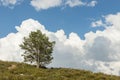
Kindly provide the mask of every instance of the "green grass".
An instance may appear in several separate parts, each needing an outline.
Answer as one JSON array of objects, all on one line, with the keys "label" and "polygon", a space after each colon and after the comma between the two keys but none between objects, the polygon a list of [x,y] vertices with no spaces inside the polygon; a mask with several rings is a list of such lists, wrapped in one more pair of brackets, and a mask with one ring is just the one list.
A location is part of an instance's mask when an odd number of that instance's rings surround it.
[{"label": "green grass", "polygon": [[[120,77],[118,76],[108,75],[101,73],[94,73],[89,71],[81,70],[73,69],[65,68],[61,68],[45,69],[41,69],[43,68],[38,69],[35,67],[27,64],[21,63],[10,62],[6,62],[0,61],[0,80],[120,80]],[[11,65],[15,65],[16,67],[12,69],[8,69]]]}]

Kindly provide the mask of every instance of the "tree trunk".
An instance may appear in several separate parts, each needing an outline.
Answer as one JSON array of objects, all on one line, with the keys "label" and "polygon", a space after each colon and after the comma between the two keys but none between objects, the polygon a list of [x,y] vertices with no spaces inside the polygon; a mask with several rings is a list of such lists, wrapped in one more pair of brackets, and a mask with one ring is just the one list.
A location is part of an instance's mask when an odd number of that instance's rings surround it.
[{"label": "tree trunk", "polygon": [[40,57],[39,59],[40,55],[40,51],[38,47],[37,56],[37,68],[40,68]]},{"label": "tree trunk", "polygon": [[36,67],[39,68],[40,68],[40,63],[37,63]]}]

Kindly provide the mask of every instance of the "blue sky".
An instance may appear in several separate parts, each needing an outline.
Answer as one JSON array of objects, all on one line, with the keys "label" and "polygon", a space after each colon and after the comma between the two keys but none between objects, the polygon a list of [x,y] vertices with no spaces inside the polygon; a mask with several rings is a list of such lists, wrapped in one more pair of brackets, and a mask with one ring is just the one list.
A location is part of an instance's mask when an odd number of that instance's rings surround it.
[{"label": "blue sky", "polygon": [[[20,25],[22,21],[31,18],[37,20],[42,24],[46,26],[46,30],[47,29],[51,31],[57,31],[58,29],[62,29],[64,30],[66,34],[68,34],[72,32],[74,32],[76,33],[83,38],[85,33],[91,31],[95,31],[102,28],[91,28],[91,22],[97,19],[100,19],[102,15],[108,15],[106,14],[116,13],[120,11],[120,4],[119,6],[120,0],[115,0],[117,1],[112,0],[106,1],[108,0],[96,0],[97,2],[97,3],[94,7],[82,6],[68,7],[70,6],[63,6],[55,7],[44,10],[36,11],[34,7],[30,5],[30,0],[24,0],[24,1],[17,5],[12,5],[14,8],[11,9],[9,6],[10,5],[6,6],[1,5],[0,8],[0,37],[4,37],[5,36],[11,32],[16,32],[15,27]],[[84,0],[82,1],[86,1],[90,2],[92,0]]]}]

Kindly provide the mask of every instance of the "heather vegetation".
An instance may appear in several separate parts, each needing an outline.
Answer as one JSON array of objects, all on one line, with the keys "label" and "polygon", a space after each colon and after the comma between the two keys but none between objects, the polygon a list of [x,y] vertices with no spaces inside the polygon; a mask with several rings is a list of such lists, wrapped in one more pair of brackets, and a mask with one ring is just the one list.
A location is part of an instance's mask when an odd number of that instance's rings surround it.
[{"label": "heather vegetation", "polygon": [[9,62],[0,61],[0,80],[120,80],[120,77],[118,76],[108,75],[101,73],[94,73],[89,71],[81,70],[74,69],[64,68],[50,68],[46,69],[42,68],[36,68],[35,66],[23,63]]}]

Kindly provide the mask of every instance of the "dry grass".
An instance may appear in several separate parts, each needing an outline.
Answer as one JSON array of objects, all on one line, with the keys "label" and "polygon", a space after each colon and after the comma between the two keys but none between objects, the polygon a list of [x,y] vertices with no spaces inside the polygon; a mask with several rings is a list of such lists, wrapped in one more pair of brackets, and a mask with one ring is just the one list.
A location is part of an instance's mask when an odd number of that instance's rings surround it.
[{"label": "dry grass", "polygon": [[0,80],[120,80],[120,77],[116,76],[108,75],[101,73],[94,73],[89,71],[81,70],[74,69],[60,68],[45,69],[39,68],[41,69],[37,69],[36,67],[26,64],[22,63],[9,62],[6,62],[0,61]]}]

